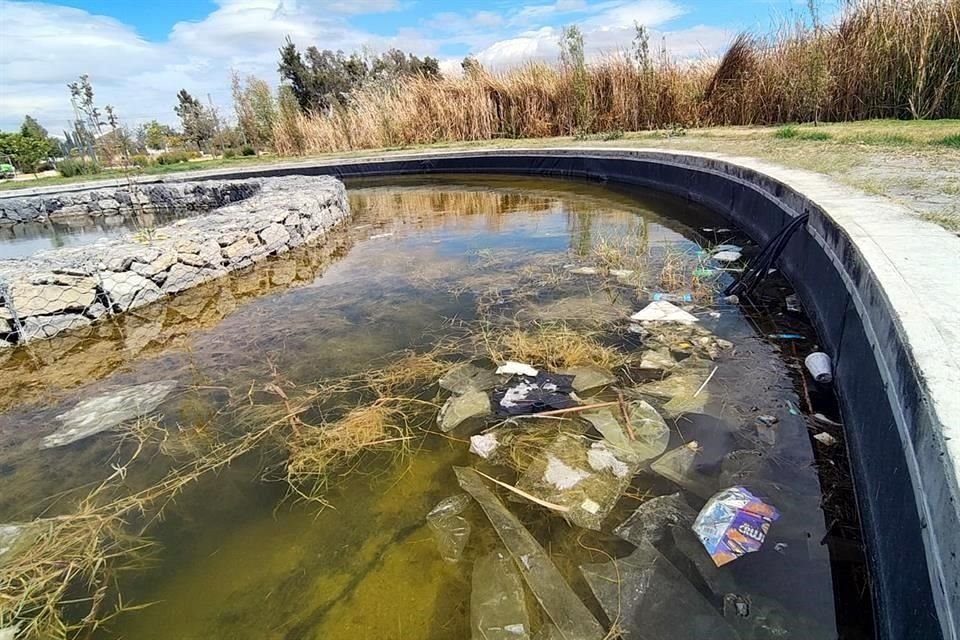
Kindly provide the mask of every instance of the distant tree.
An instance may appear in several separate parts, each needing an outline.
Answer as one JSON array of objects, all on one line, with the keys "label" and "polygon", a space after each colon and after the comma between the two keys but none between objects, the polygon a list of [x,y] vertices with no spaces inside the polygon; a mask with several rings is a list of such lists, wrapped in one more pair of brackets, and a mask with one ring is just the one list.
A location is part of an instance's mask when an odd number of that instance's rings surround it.
[{"label": "distant tree", "polygon": [[302,112],[327,111],[348,101],[350,94],[369,82],[389,82],[403,76],[418,75],[433,78],[440,77],[439,60],[431,57],[421,58],[394,48],[376,57],[368,58],[356,53],[348,55],[341,51],[320,50],[312,46],[306,49],[305,56],[300,53],[289,37],[280,51],[279,71],[283,85],[289,86]]},{"label": "distant tree", "polygon": [[292,40],[288,37],[284,45],[280,50],[280,62],[278,68],[281,78],[290,88],[299,106],[300,110],[306,112],[316,109],[319,105],[318,96],[314,84],[313,76]]},{"label": "distant tree", "polygon": [[145,148],[155,150],[166,150],[170,144],[170,140],[176,136],[176,132],[168,125],[162,124],[155,120],[153,120],[141,126],[138,138],[142,138],[142,143]]},{"label": "distant tree", "polygon": [[574,24],[563,28],[560,43],[561,64],[571,76],[574,99],[574,111],[575,129],[581,132],[589,129],[591,117],[589,101],[589,80],[586,67],[583,35],[580,29]]},{"label": "distant tree", "polygon": [[96,154],[95,147],[97,138],[103,135],[103,127],[106,123],[102,121],[102,114],[94,103],[94,91],[88,75],[83,73],[77,81],[67,85],[71,95],[71,103],[77,115],[77,119],[75,123],[75,131],[86,150],[93,155],[96,161]]},{"label": "distant tree", "polygon": [[215,124],[212,114],[195,98],[184,89],[181,89],[177,96],[178,102],[174,109],[180,119],[184,139],[196,145],[199,151],[203,151],[204,144],[213,138],[215,131]]},{"label": "distant tree", "polygon": [[24,136],[46,139],[49,137],[47,130],[40,125],[36,119],[29,115],[26,115],[22,124],[21,125],[20,133]]},{"label": "distant tree", "polygon": [[484,70],[482,65],[473,55],[469,55],[464,57],[461,63],[462,69],[466,77],[476,77],[483,73]]},{"label": "distant tree", "polygon": [[273,137],[273,130],[277,117],[277,105],[274,99],[269,86],[266,82],[251,75],[242,79],[235,71],[232,76],[232,90],[239,131],[244,142],[258,148],[262,148],[271,144]]},{"label": "distant tree", "polygon": [[35,173],[40,165],[48,159],[53,149],[47,138],[42,138],[31,135],[24,135],[20,132],[14,133],[0,133],[0,154],[9,156],[17,169],[25,173]]}]

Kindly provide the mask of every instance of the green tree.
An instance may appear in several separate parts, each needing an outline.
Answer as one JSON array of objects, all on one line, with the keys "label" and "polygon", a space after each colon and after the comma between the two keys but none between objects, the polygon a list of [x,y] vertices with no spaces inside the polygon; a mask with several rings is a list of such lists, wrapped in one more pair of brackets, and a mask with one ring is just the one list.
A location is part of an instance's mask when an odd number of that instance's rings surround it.
[{"label": "green tree", "polygon": [[244,142],[258,148],[263,148],[270,145],[273,139],[273,129],[278,117],[277,106],[268,84],[264,81],[251,75],[243,79],[234,71],[232,78],[232,90],[235,110],[237,117],[239,129]]},{"label": "green tree", "polygon": [[8,155],[17,169],[24,173],[35,173],[40,165],[49,158],[53,148],[47,138],[41,138],[18,133],[0,133],[0,155]]},{"label": "green tree", "polygon": [[576,25],[572,25],[563,28],[560,43],[561,62],[563,67],[571,76],[574,99],[574,125],[577,133],[589,131],[592,123],[591,119],[588,72],[585,64],[584,41],[582,33]]},{"label": "green tree", "polygon": [[30,115],[26,115],[22,124],[21,125],[20,133],[24,136],[46,139],[49,137],[47,130],[41,126],[37,120]]},{"label": "green tree", "polygon": [[477,77],[482,74],[484,70],[482,65],[473,55],[469,55],[464,57],[461,63],[461,67],[466,77],[471,78]]},{"label": "green tree", "polygon": [[201,103],[184,89],[181,89],[177,96],[178,102],[174,109],[180,119],[184,139],[197,145],[198,150],[203,151],[204,144],[212,139],[215,133],[215,125],[213,117]]},{"label": "green tree", "polygon": [[153,120],[141,126],[142,134],[137,137],[142,137],[142,143],[147,149],[158,150],[164,150],[168,148],[171,139],[176,136],[176,132],[168,125],[162,124],[155,120]]}]

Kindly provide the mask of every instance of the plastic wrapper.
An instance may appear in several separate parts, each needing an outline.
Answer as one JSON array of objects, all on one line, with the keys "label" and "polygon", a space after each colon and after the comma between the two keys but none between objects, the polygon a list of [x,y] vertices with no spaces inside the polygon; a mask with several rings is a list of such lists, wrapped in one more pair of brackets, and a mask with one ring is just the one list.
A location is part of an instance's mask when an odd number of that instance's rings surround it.
[{"label": "plastic wrapper", "polygon": [[491,389],[501,382],[502,378],[492,371],[480,368],[470,363],[463,363],[453,367],[442,376],[438,382],[440,387],[456,394],[462,394],[472,391],[483,391]]},{"label": "plastic wrapper", "polygon": [[739,636],[717,610],[690,583],[684,575],[647,541],[641,540],[636,549],[630,556],[612,562],[582,565],[581,570],[588,584],[610,620],[626,632],[625,638],[708,638],[712,640],[738,640]]},{"label": "plastic wrapper", "polygon": [[453,563],[458,562],[469,539],[471,532],[471,525],[462,514],[471,505],[471,497],[465,494],[457,494],[441,501],[431,510],[426,519],[428,525],[432,532],[441,556],[445,561]]},{"label": "plastic wrapper", "polygon": [[639,400],[627,403],[627,411],[633,436],[632,441],[619,417],[620,411],[614,412],[607,408],[582,412],[582,417],[591,423],[611,446],[618,456],[637,464],[661,455],[667,448],[670,436],[669,429],[663,419],[655,409],[645,401]]},{"label": "plastic wrapper", "polygon": [[470,610],[472,640],[526,640],[530,638],[530,627],[521,577],[513,561],[505,551],[495,551],[476,560],[473,568]]},{"label": "plastic wrapper", "polygon": [[623,522],[613,529],[613,534],[636,545],[645,541],[654,544],[658,543],[667,536],[672,528],[682,528],[688,530],[696,518],[697,514],[678,493],[656,497],[643,503]]},{"label": "plastic wrapper", "polygon": [[637,463],[613,449],[602,447],[603,443],[592,443],[585,438],[561,433],[542,455],[529,465],[517,484],[518,488],[546,501],[569,508],[563,515],[570,523],[589,529],[600,530],[602,521],[612,509],[629,484],[637,468]]},{"label": "plastic wrapper", "polygon": [[478,473],[470,468],[456,467],[454,469],[461,487],[474,497],[484,511],[530,589],[563,638],[582,640],[601,640],[605,635],[603,628],[569,586],[544,549],[486,485]]},{"label": "plastic wrapper", "polygon": [[495,390],[493,394],[493,406],[497,414],[502,416],[525,415],[544,411],[568,408],[577,404],[570,395],[573,391],[573,376],[548,373],[541,371],[535,377],[525,376],[515,376],[509,385]]},{"label": "plastic wrapper", "polygon": [[717,493],[710,499],[701,511],[693,525],[693,529],[718,567],[730,562],[746,554],[760,550],[772,523],[779,518],[779,513],[774,507],[765,503],[742,486],[735,486]]}]

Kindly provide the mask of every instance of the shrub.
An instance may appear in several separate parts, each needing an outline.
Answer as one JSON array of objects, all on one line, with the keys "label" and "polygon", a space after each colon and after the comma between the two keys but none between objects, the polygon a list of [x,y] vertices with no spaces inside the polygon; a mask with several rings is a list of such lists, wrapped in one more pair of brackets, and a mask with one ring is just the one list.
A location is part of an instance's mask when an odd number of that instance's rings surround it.
[{"label": "shrub", "polygon": [[620,130],[611,130],[601,134],[601,139],[605,141],[609,141],[621,139],[625,136],[624,131]]},{"label": "shrub", "polygon": [[130,161],[136,166],[143,168],[148,166],[152,163],[151,159],[148,155],[142,154],[135,154],[130,157]]},{"label": "shrub", "polygon": [[191,157],[190,152],[183,150],[173,150],[158,155],[156,159],[157,164],[162,165],[172,165],[188,161]]},{"label": "shrub", "polygon": [[246,156],[256,156],[256,150],[250,144],[246,144],[241,147],[241,155]]},{"label": "shrub", "polygon": [[228,148],[223,151],[223,159],[229,159],[236,158],[238,154],[237,150],[233,148]]},{"label": "shrub", "polygon": [[788,125],[778,128],[774,133],[774,138],[785,139],[790,139],[795,138],[799,135],[799,131],[796,127]]},{"label": "shrub", "polygon": [[68,158],[57,163],[56,168],[59,173],[64,177],[72,177],[86,175],[92,175],[100,173],[101,167],[95,161],[82,158]]},{"label": "shrub", "polygon": [[934,145],[950,147],[960,149],[960,134],[953,134],[944,137],[933,142]]}]

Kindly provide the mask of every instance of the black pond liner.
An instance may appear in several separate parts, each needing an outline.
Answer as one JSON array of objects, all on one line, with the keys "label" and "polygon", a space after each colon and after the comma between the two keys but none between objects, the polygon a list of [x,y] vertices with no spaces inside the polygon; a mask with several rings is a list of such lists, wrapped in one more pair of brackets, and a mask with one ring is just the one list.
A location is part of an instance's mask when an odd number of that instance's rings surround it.
[{"label": "black pond liner", "polygon": [[[926,405],[921,377],[896,327],[895,315],[850,239],[816,204],[783,184],[750,169],[733,167],[722,160],[671,158],[669,153],[567,149],[563,150],[508,150],[449,153],[341,163],[254,169],[235,174],[245,177],[267,177],[285,175],[332,175],[341,179],[441,173],[530,175],[587,179],[598,182],[638,186],[666,192],[709,208],[743,229],[756,243],[765,244],[798,215],[811,213],[810,221],[803,233],[796,233],[787,244],[778,262],[814,323],[823,349],[832,355],[859,512],[867,547],[876,637],[893,640],[911,638],[935,640],[944,637],[937,609],[938,602],[949,608],[949,596],[941,593],[935,598],[932,583],[938,573],[953,583],[957,571],[955,558],[940,566],[928,566],[923,530],[932,523],[922,522],[900,432],[907,434],[909,446],[917,447],[939,427]],[[952,522],[953,506],[949,513],[939,514],[937,535],[946,542],[960,530],[960,522]],[[876,353],[870,337],[882,336],[886,353]],[[860,312],[851,295],[856,292],[870,303]],[[942,491],[947,480],[933,475],[924,477]],[[957,590],[953,584],[937,586],[940,591]],[[856,282],[848,287],[845,276]]]}]

